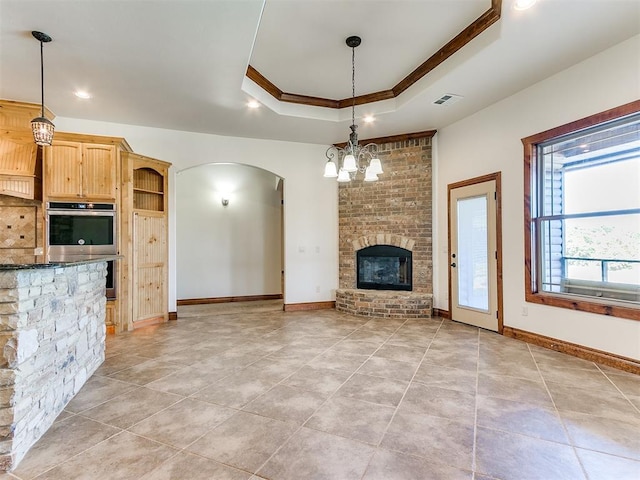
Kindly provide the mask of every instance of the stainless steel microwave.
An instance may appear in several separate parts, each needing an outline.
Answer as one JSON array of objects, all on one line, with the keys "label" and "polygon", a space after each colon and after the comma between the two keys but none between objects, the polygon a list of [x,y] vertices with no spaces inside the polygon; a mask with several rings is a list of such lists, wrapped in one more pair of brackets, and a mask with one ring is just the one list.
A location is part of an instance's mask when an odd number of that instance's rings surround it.
[{"label": "stainless steel microwave", "polygon": [[67,256],[113,254],[117,254],[116,217],[115,205],[108,203],[87,203],[47,202],[46,209],[47,217],[46,224],[48,255],[53,256]]}]

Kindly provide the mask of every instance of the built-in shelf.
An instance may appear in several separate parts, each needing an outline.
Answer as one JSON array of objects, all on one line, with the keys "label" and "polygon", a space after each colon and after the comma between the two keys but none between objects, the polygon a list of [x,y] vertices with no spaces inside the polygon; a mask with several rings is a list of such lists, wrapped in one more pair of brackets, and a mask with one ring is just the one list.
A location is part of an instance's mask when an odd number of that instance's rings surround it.
[{"label": "built-in shelf", "polygon": [[141,188],[134,188],[134,191],[145,193],[156,194],[162,195],[165,194],[161,191],[149,190]]},{"label": "built-in shelf", "polygon": [[134,209],[148,210],[153,211],[164,211],[164,176],[155,170],[150,168],[141,168],[133,170],[133,192],[134,196],[133,201],[133,205]]}]

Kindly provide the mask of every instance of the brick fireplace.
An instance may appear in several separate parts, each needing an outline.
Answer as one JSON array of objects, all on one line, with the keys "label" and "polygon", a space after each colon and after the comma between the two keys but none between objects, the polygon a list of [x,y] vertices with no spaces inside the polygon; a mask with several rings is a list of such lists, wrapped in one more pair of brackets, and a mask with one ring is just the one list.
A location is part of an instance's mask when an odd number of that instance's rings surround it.
[{"label": "brick fireplace", "polygon": [[[378,143],[379,155],[385,172],[377,183],[366,183],[359,179],[339,186],[339,288],[336,293],[336,309],[357,315],[391,317],[430,317],[432,310],[432,143],[432,133],[392,142]],[[389,245],[409,250],[412,254],[412,291],[394,291],[357,289],[356,258],[358,250],[375,245]]]}]

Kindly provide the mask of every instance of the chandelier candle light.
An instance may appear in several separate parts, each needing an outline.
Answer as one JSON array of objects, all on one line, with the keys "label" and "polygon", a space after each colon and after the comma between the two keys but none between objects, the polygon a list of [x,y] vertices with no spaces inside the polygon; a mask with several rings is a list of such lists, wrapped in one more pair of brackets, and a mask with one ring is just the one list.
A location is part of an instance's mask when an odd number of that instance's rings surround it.
[{"label": "chandelier candle light", "polygon": [[41,78],[41,116],[33,119],[31,123],[34,140],[37,145],[48,146],[52,143],[54,131],[54,124],[45,117],[44,96],[44,78],[43,55],[43,43],[47,43],[52,41],[52,38],[47,34],[37,31],[32,31],[32,35],[40,42],[40,56]]},{"label": "chandelier candle light", "polygon": [[365,173],[364,182],[374,182],[378,180],[378,175],[383,173],[381,162],[377,156],[378,148],[376,144],[370,143],[362,147],[359,147],[355,121],[355,48],[361,44],[361,38],[357,36],[351,36],[346,39],[346,43],[352,50],[352,120],[350,136],[345,148],[330,146],[326,152],[327,162],[325,166],[324,177],[331,178],[337,178],[337,182],[349,182],[354,179],[358,173]]}]

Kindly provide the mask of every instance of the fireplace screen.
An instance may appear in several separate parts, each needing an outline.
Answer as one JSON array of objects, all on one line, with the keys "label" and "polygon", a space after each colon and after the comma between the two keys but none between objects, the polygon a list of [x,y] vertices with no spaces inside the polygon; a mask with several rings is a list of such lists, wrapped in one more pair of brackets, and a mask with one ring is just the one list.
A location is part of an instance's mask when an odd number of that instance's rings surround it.
[{"label": "fireplace screen", "polygon": [[362,289],[395,290],[412,291],[412,252],[398,247],[386,245],[377,245],[362,249],[357,252],[357,288]]}]

